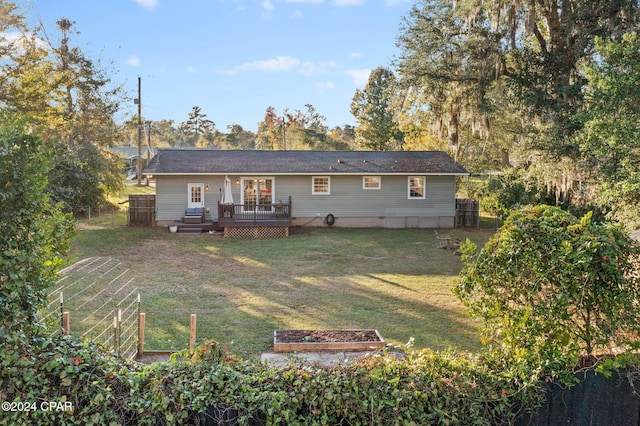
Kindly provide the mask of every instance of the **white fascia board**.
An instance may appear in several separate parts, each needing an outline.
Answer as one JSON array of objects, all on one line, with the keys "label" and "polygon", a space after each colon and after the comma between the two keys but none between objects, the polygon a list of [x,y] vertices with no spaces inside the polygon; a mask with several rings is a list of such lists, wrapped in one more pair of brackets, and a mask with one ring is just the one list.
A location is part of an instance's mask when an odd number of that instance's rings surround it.
[{"label": "white fascia board", "polygon": [[422,172],[417,171],[409,172],[355,172],[351,173],[337,172],[323,172],[323,171],[299,173],[285,173],[263,172],[250,171],[244,172],[237,172],[222,172],[200,173],[146,173],[146,175],[161,176],[217,176],[221,175],[238,176],[255,176],[259,175],[280,176],[315,176],[319,175],[336,176],[364,176],[368,175],[377,176],[404,176],[413,175],[436,176],[469,176],[471,173],[444,173]]}]

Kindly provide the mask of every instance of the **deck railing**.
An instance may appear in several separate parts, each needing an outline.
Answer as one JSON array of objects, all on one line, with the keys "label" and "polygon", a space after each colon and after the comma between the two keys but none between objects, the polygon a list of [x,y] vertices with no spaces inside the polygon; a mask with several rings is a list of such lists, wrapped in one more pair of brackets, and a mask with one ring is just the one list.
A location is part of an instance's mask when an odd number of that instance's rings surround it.
[{"label": "deck railing", "polygon": [[259,224],[263,225],[272,224],[291,224],[291,198],[290,196],[287,203],[281,202],[266,204],[224,204],[218,203],[218,222],[220,226],[230,226],[246,224]]}]

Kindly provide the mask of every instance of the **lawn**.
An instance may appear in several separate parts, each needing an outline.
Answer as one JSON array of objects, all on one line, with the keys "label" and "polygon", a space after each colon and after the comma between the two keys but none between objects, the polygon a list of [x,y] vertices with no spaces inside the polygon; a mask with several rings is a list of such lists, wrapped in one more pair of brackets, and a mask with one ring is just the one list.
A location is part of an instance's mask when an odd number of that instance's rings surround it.
[{"label": "lawn", "polygon": [[[94,256],[108,256],[120,260],[127,265],[141,296],[142,311],[146,313],[145,349],[178,350],[188,347],[190,314],[197,314],[197,340],[216,339],[238,356],[251,357],[272,349],[273,330],[290,328],[345,329],[352,328],[377,329],[387,342],[400,345],[415,337],[415,347],[477,351],[479,347],[479,336],[476,325],[466,317],[464,306],[451,294],[451,288],[461,267],[460,257],[447,250],[435,248],[435,231],[427,229],[294,229],[289,238],[272,240],[227,240],[216,234],[187,235],[171,234],[164,228],[143,228],[93,225],[82,226],[73,242],[72,255],[78,259]],[[468,238],[483,245],[492,231],[455,229],[448,232],[455,238]]]}]

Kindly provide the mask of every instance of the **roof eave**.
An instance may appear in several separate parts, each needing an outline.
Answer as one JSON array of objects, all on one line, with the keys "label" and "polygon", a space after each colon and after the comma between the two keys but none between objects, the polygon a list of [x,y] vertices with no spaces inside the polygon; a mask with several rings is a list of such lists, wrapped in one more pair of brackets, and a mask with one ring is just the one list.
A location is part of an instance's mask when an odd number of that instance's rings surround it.
[{"label": "roof eave", "polygon": [[432,172],[414,171],[392,172],[327,172],[323,171],[311,172],[287,172],[289,173],[263,171],[259,172],[253,171],[236,171],[214,172],[157,172],[150,171],[142,173],[146,175],[163,176],[214,176],[225,175],[258,176],[266,175],[273,176],[313,176],[320,175],[343,176],[363,175],[386,176],[404,176],[413,175],[436,176],[469,176],[470,172]]}]

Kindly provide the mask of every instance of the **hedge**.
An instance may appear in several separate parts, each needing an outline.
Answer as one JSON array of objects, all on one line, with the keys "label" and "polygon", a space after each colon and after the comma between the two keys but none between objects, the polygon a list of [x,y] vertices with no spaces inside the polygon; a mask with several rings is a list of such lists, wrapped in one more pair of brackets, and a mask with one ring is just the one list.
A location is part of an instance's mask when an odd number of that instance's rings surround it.
[{"label": "hedge", "polygon": [[193,352],[180,354],[182,358],[147,366],[117,358],[93,343],[70,337],[37,340],[31,347],[5,345],[0,354],[1,399],[14,405],[15,411],[3,410],[0,417],[1,424],[77,425],[157,425],[200,424],[203,413],[223,413],[228,409],[237,414],[239,424],[295,425],[366,424],[458,424],[491,425],[510,424],[523,413],[532,411],[542,403],[543,397],[537,374],[521,367],[509,368],[503,361],[466,354],[425,350],[407,352],[407,360],[400,360],[384,354],[364,357],[350,364],[327,367],[293,362],[283,367],[275,367],[253,360],[239,360],[227,353],[214,341],[207,342]]}]

